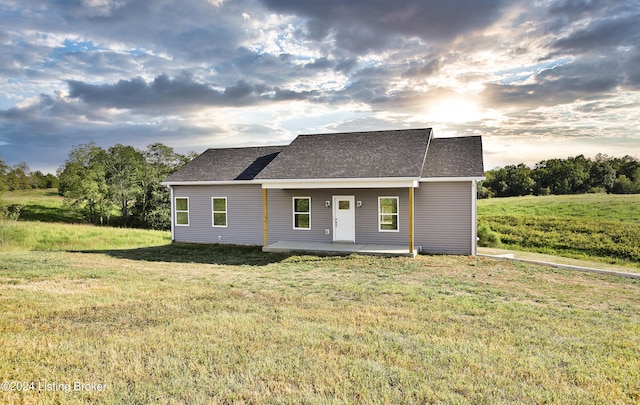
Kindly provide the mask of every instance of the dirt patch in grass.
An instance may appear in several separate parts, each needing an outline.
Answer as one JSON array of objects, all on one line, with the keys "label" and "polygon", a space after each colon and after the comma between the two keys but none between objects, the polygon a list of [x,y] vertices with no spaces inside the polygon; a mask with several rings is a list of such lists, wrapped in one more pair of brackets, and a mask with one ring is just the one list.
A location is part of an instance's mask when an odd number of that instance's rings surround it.
[{"label": "dirt patch in grass", "polygon": [[19,280],[14,279],[9,280],[7,288],[12,289],[17,289],[37,293],[70,294],[89,294],[103,288],[100,284],[94,280],[71,280],[67,279],[63,280],[47,280],[27,282],[23,282]]}]

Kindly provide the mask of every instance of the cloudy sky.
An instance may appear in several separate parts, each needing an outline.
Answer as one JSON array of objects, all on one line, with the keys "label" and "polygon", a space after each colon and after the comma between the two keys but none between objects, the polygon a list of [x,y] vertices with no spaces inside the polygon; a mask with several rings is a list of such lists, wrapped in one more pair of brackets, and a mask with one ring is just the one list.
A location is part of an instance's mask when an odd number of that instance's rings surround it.
[{"label": "cloudy sky", "polygon": [[215,147],[286,144],[298,134],[431,127],[439,137],[483,134],[486,169],[517,162],[534,163],[547,158],[604,153],[614,156],[640,155],[640,1],[604,0],[170,0],[0,0],[0,159],[12,165],[25,160],[33,170],[53,171],[65,161],[71,146],[92,142],[104,147],[120,143],[141,148],[158,141],[184,152]]}]

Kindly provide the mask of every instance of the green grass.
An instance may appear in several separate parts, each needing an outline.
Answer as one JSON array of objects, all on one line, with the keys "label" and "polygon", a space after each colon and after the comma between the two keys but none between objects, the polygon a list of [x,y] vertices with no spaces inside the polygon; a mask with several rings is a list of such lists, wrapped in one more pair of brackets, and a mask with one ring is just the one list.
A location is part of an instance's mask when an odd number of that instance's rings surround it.
[{"label": "green grass", "polygon": [[604,221],[616,221],[640,224],[640,195],[589,194],[582,195],[544,196],[530,196],[505,198],[483,199],[478,201],[478,215],[489,215],[493,216],[508,215],[520,215],[542,217],[556,217],[590,219],[596,219]]},{"label": "green grass", "polygon": [[120,249],[133,249],[131,248],[165,245],[171,241],[170,232],[135,229],[102,227],[90,225],[34,222],[24,221],[13,221],[9,226],[10,239],[2,246],[2,250],[17,251],[33,250],[44,251],[77,250],[89,251],[93,250]]},{"label": "green grass", "polygon": [[25,190],[9,192],[2,195],[2,205],[18,204],[23,206],[18,221],[0,220],[0,249],[7,251],[22,251],[27,250],[50,251],[79,250],[85,251],[115,249],[129,249],[170,244],[170,232],[122,228],[102,227],[85,224],[78,224],[81,220],[63,207],[63,197],[59,196],[56,189],[46,190]]},{"label": "green grass", "polygon": [[64,198],[58,194],[58,189],[49,189],[45,190],[39,189],[34,190],[23,190],[3,193],[0,197],[0,202],[5,205],[18,204],[23,206],[20,215],[20,220],[29,221],[50,222],[77,223],[82,221],[82,218],[76,213],[64,208],[63,207]]},{"label": "green grass", "polygon": [[114,248],[104,253],[36,252],[0,252],[0,348],[0,374],[9,381],[106,384],[102,392],[2,392],[4,402],[71,403],[356,403],[631,403],[640,401],[640,282],[467,257],[423,256],[417,258],[333,257],[266,255],[257,248],[223,247],[178,244],[153,248],[156,257],[138,257],[144,247],[128,252]]},{"label": "green grass", "polygon": [[578,195],[570,196],[523,197],[480,200],[478,204],[478,220],[480,225],[487,224],[493,230],[499,233],[503,245],[508,248],[559,255],[581,259],[592,259],[636,267],[640,267],[640,195]]}]

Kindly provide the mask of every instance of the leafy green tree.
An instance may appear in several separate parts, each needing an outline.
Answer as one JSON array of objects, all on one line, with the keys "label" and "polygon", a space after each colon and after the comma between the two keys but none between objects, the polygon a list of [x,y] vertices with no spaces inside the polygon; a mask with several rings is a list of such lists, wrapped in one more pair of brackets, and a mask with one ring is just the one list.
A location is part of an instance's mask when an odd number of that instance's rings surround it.
[{"label": "leafy green tree", "polygon": [[484,197],[501,197],[526,195],[532,192],[537,195],[560,194],[576,194],[590,192],[640,193],[640,161],[630,156],[626,156],[622,158],[611,158],[606,155],[598,154],[594,160],[586,158],[582,155],[561,159],[551,159],[539,162],[530,170],[525,164],[511,165],[485,172],[486,179],[479,188],[479,196]]},{"label": "leafy green tree", "polygon": [[38,171],[32,172],[30,173],[29,177],[29,181],[31,188],[36,189],[43,189],[47,188],[47,181],[46,177],[41,171],[37,170]]},{"label": "leafy green tree", "polygon": [[145,161],[140,179],[141,193],[138,198],[135,207],[136,216],[143,227],[154,229],[169,229],[170,225],[170,194],[168,188],[160,184],[167,176],[175,171],[185,163],[188,158],[182,154],[175,153],[173,149],[160,143],[150,144],[144,153]]},{"label": "leafy green tree", "polygon": [[0,191],[7,189],[11,191],[20,190],[53,188],[58,186],[58,179],[52,174],[45,175],[39,170],[32,172],[26,162],[22,162],[12,167],[10,167],[0,160]]},{"label": "leafy green tree", "polygon": [[6,188],[6,175],[10,169],[8,165],[6,165],[4,161],[0,160],[0,192],[4,191]]},{"label": "leafy green tree", "polygon": [[623,162],[618,170],[618,175],[624,175],[633,182],[640,180],[640,161],[634,159],[626,155],[624,159],[623,157]]},{"label": "leafy green tree", "polygon": [[633,194],[640,193],[640,180],[633,180],[626,176],[627,175],[621,174],[617,179],[613,187],[613,192],[617,194]]},{"label": "leafy green tree", "polygon": [[50,173],[48,173],[45,177],[46,184],[46,188],[58,188],[59,186],[59,182],[58,178],[54,175]]},{"label": "leafy green tree", "polygon": [[122,220],[124,225],[129,225],[131,207],[136,198],[141,193],[139,180],[143,169],[144,159],[143,154],[131,146],[126,146],[118,144],[108,149],[107,153],[103,155],[106,159],[103,163],[105,170],[105,177],[110,193],[113,202],[119,207]]},{"label": "leafy green tree", "polygon": [[507,182],[509,186],[509,194],[512,196],[523,196],[532,194],[535,182],[531,177],[531,169],[523,163],[516,165],[517,166],[512,165],[505,168],[507,171]]},{"label": "leafy green tree", "polygon": [[535,182],[531,177],[531,169],[523,163],[516,165],[510,165],[497,169],[491,171],[486,174],[486,179],[483,184],[483,187],[489,190],[491,195],[498,197],[522,196],[532,194]]},{"label": "leafy green tree", "polygon": [[567,166],[569,171],[570,181],[571,193],[578,194],[589,192],[590,185],[589,181],[592,162],[583,155],[579,155],[575,157],[571,157],[567,159],[568,163]]},{"label": "leafy green tree", "polygon": [[58,176],[60,184],[59,191],[65,198],[67,204],[82,213],[89,222],[99,224],[105,224],[109,223],[113,206],[110,196],[110,191],[106,179],[106,169],[104,164],[107,160],[107,152],[93,143],[76,146],[72,149],[66,162],[58,171]]},{"label": "leafy green tree", "polygon": [[21,190],[26,190],[31,188],[29,177],[30,170],[28,166],[25,162],[20,162],[20,163],[12,167],[10,171],[5,175],[5,182],[7,186],[10,191]]},{"label": "leafy green tree", "polygon": [[482,186],[486,191],[482,192],[486,195],[490,197],[502,197],[506,196],[506,191],[508,186],[506,182],[506,170],[503,168],[499,168],[486,172],[485,175],[486,179],[484,181]]},{"label": "leafy green tree", "polygon": [[596,161],[591,165],[589,183],[592,189],[601,189],[607,192],[611,192],[616,180],[616,172],[610,161],[601,155],[596,157]]},{"label": "leafy green tree", "polygon": [[81,211],[90,222],[102,224],[113,222],[111,215],[116,208],[120,214],[118,223],[125,226],[139,226],[157,229],[168,229],[170,225],[170,201],[169,190],[160,184],[164,179],[188,161],[192,156],[174,153],[173,149],[159,143],[150,145],[146,151],[142,152],[130,146],[118,144],[105,150],[92,143],[73,148],[66,163],[58,170],[59,178],[59,191],[68,200],[68,205]]},{"label": "leafy green tree", "polygon": [[590,163],[582,154],[575,157],[567,159],[552,159],[540,162],[535,167],[533,173],[533,177],[536,183],[536,190],[547,190],[552,194],[570,194],[583,193],[589,190],[589,185],[588,181],[589,177]]}]

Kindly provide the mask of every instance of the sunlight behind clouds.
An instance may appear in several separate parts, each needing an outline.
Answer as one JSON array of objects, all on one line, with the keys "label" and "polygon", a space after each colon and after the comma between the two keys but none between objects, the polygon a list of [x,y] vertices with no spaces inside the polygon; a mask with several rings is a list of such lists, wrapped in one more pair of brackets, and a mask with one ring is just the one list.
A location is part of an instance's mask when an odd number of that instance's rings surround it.
[{"label": "sunlight behind clouds", "polygon": [[428,121],[442,123],[457,123],[455,124],[477,121],[483,118],[482,113],[475,101],[463,96],[450,96],[443,98],[434,100],[426,105],[426,116]]}]

